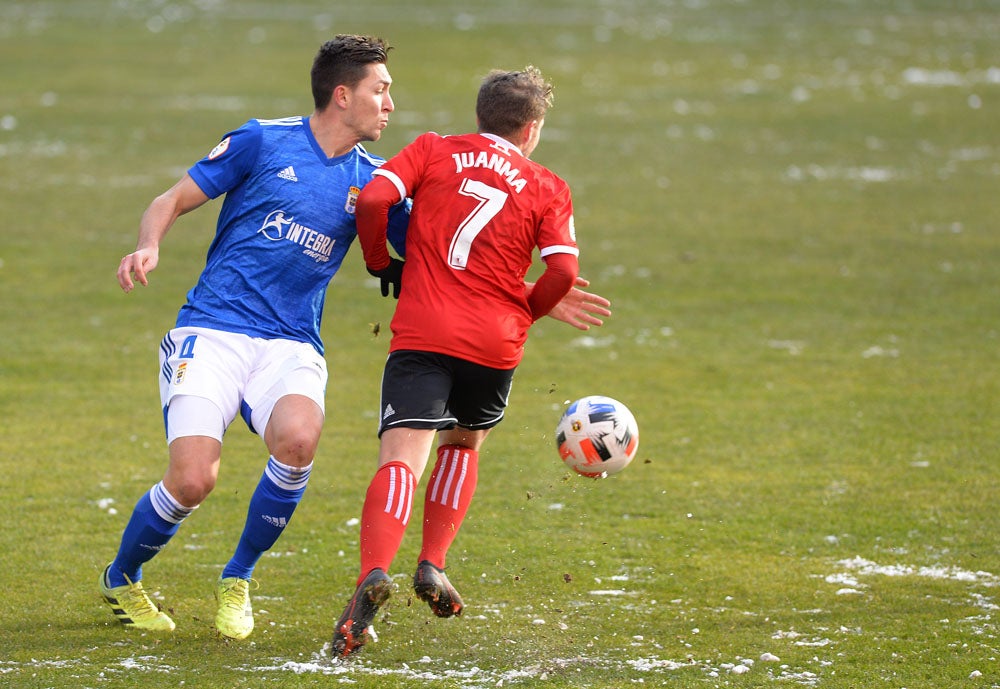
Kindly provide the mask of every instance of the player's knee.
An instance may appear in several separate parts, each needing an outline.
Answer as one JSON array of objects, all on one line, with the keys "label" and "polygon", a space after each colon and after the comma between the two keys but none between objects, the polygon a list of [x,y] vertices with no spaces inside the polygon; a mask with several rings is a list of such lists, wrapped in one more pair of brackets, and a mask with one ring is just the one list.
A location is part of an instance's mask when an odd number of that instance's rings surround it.
[{"label": "player's knee", "polygon": [[311,402],[297,413],[288,413],[292,408],[287,406],[276,408],[267,425],[264,438],[270,452],[278,460],[291,466],[304,466],[312,462],[317,450],[323,423],[323,413]]},{"label": "player's knee", "polygon": [[215,475],[195,472],[172,473],[164,478],[164,485],[173,498],[183,506],[192,508],[198,506],[205,500],[215,487]]},{"label": "player's knee", "polygon": [[294,432],[284,433],[275,438],[269,447],[272,455],[281,462],[290,466],[305,466],[312,462],[317,450],[319,437],[319,432],[306,429],[302,429]]}]

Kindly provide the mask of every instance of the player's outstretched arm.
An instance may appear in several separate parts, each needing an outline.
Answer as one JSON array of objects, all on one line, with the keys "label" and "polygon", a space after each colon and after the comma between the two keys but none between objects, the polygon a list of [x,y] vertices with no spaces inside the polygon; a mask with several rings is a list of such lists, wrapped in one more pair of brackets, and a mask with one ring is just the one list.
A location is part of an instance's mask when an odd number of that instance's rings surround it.
[{"label": "player's outstretched arm", "polygon": [[190,176],[186,175],[168,190],[154,199],[146,209],[141,219],[136,251],[127,255],[121,259],[117,272],[117,278],[120,286],[128,294],[134,287],[133,279],[144,286],[148,284],[148,273],[156,268],[158,262],[159,244],[179,216],[196,208],[208,201],[208,197]]},{"label": "player's outstretched arm", "polygon": [[[603,326],[603,318],[611,317],[610,301],[602,296],[586,292],[581,289],[589,286],[589,281],[581,277],[576,277],[575,286],[549,312],[547,316],[566,323],[580,330],[587,330],[592,326]],[[526,283],[526,287],[529,291],[534,288],[534,283]]]}]

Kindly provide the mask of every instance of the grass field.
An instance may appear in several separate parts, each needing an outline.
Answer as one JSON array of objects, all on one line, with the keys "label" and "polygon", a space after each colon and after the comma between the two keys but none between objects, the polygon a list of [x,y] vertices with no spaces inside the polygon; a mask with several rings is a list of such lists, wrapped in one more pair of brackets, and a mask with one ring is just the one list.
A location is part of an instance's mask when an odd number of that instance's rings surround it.
[{"label": "grass field", "polygon": [[[1000,688],[1000,420],[1000,224],[1000,3],[995,0],[594,0],[385,3],[68,0],[0,3],[0,488],[7,514],[0,538],[0,686],[21,688],[142,687],[774,687]],[[218,206],[181,219],[168,238],[149,287],[124,297],[113,278],[119,259],[133,248],[140,212],[225,133],[249,118],[309,114],[308,66],[319,43],[339,32],[379,33],[391,40],[396,114],[374,152],[388,157],[421,131],[470,131],[475,87],[488,68],[537,65],[556,83],[556,99],[535,157],[573,185],[583,272],[616,311],[605,327],[582,333],[550,321],[536,326],[504,421],[484,452],[478,498],[449,559],[450,575],[468,603],[463,618],[439,621],[406,593],[418,539],[410,533],[395,566],[400,585],[374,643],[350,666],[330,664],[328,641],[356,574],[357,516],[374,464],[378,383],[388,339],[370,331],[392,315],[353,251],[331,287],[324,324],[331,373],[327,423],[309,492],[284,537],[257,569],[256,632],[246,643],[224,643],[214,636],[212,586],[242,527],[247,501],[266,459],[261,441],[236,425],[227,437],[218,489],[145,571],[146,582],[179,624],[169,637],[129,632],[115,624],[95,590],[136,499],[161,477],[166,462],[156,384],[156,346],[202,266]],[[565,401],[588,394],[610,394],[631,406],[642,428],[639,457],[624,473],[602,482],[571,477],[558,461],[551,433]]]}]

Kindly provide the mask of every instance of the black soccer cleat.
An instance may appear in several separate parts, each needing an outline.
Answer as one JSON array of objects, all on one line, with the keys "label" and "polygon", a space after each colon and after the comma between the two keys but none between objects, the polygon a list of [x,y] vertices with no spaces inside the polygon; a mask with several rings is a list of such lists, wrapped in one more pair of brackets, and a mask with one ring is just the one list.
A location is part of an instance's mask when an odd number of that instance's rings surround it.
[{"label": "black soccer cleat", "polygon": [[370,639],[369,629],[380,608],[391,595],[393,587],[392,579],[382,570],[377,568],[369,573],[357,588],[336,625],[332,643],[332,650],[335,657],[346,657],[358,652]]},{"label": "black soccer cleat", "polygon": [[464,605],[462,599],[448,579],[444,571],[424,559],[418,565],[413,581],[414,590],[419,598],[427,602],[436,616],[441,617],[461,616]]}]

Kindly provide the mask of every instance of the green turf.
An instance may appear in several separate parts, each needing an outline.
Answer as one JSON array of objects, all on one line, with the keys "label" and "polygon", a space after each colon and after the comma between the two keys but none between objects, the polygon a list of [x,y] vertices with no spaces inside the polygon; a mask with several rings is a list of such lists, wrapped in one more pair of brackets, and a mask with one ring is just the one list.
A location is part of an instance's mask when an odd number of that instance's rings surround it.
[{"label": "green turf", "polygon": [[[1000,583],[997,353],[1000,294],[1000,4],[996,0],[608,1],[325,3],[68,1],[0,3],[0,491],[8,510],[0,537],[0,686],[33,688],[126,687],[763,687],[999,687],[997,587]],[[265,458],[260,441],[237,424],[228,435],[219,487],[145,573],[179,626],[172,636],[133,633],[118,627],[97,597],[96,577],[112,555],[134,501],[161,476],[166,461],[156,391],[156,346],[202,266],[218,206],[182,219],[168,238],[149,288],[124,296],[113,278],[120,257],[132,249],[141,210],[226,132],[249,118],[309,114],[308,67],[318,43],[337,32],[379,33],[390,40],[396,114],[374,153],[389,156],[421,131],[470,131],[475,85],[488,68],[538,65],[556,84],[556,101],[535,156],[573,185],[583,273],[615,304],[612,320],[587,334],[544,320],[536,327],[516,380],[509,414],[484,451],[478,496],[448,564],[468,604],[463,618],[439,621],[406,591],[418,538],[411,532],[397,560],[400,590],[377,626],[381,638],[349,667],[331,665],[323,650],[356,575],[357,517],[374,464],[377,397],[391,304],[378,296],[354,251],[331,287],[324,325],[331,371],[326,428],[308,494],[276,551],[257,567],[256,632],[246,643],[223,643],[213,634],[212,584],[234,545]],[[623,474],[597,483],[567,475],[553,447],[552,430],[565,401],[588,394],[614,395],[632,407],[642,430],[639,456]]]}]

